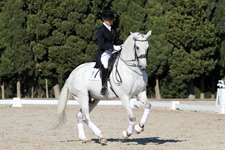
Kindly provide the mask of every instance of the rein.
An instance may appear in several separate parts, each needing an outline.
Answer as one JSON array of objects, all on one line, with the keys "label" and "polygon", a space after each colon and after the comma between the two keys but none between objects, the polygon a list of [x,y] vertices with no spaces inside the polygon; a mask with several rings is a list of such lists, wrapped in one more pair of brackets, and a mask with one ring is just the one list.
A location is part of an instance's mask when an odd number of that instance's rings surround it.
[{"label": "rein", "polygon": [[135,54],[134,55],[135,59],[129,60],[125,60],[121,58],[121,52],[120,52],[116,63],[115,64],[115,73],[116,83],[114,80],[114,83],[118,86],[120,86],[122,83],[122,79],[118,70],[118,65],[119,59],[125,63],[128,67],[130,69],[137,74],[141,76],[142,76],[142,72],[141,74],[135,70],[131,69],[131,67],[138,67],[138,65],[133,63],[134,64],[128,64],[128,62],[138,62],[138,59],[147,58],[147,54],[140,54],[142,55],[138,56],[136,50],[137,49],[136,45],[136,41],[142,42],[146,42],[148,40],[135,40],[134,46],[134,50]]}]

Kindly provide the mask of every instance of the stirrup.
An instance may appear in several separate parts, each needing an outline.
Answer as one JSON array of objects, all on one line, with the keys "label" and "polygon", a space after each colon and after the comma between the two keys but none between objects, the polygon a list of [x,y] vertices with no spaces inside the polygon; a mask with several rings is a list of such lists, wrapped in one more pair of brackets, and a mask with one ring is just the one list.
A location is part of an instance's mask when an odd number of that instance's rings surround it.
[{"label": "stirrup", "polygon": [[103,86],[101,90],[100,94],[104,96],[106,95],[107,87]]}]

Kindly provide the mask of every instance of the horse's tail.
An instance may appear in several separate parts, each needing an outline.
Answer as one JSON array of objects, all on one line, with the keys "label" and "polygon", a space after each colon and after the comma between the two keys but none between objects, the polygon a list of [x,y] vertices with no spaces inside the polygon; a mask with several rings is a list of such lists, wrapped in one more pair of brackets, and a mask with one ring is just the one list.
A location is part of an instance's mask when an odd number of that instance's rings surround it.
[{"label": "horse's tail", "polygon": [[66,121],[66,119],[65,110],[68,98],[68,92],[69,94],[68,87],[68,81],[67,79],[63,87],[59,96],[58,105],[57,117],[58,117],[53,128],[54,129],[62,126]]}]

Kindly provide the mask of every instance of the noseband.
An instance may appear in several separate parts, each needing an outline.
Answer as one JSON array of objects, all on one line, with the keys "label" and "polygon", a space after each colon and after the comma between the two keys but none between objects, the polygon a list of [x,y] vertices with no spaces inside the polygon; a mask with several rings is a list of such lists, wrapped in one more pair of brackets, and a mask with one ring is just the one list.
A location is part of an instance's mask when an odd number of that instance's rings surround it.
[{"label": "noseband", "polygon": [[146,42],[148,40],[135,40],[134,46],[135,52],[135,60],[142,59],[143,58],[147,58],[147,54],[141,54],[139,57],[137,54],[136,49],[137,51],[136,41],[142,42]]}]

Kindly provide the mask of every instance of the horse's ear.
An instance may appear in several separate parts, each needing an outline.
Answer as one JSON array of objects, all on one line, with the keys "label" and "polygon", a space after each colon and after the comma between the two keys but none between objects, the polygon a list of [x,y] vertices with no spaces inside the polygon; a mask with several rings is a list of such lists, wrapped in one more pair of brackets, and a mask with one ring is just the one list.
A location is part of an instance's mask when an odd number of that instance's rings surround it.
[{"label": "horse's ear", "polygon": [[152,30],[150,30],[145,36],[146,41],[151,34]]},{"label": "horse's ear", "polygon": [[130,34],[134,37],[135,36],[134,33],[130,32]]},{"label": "horse's ear", "polygon": [[132,36],[135,41],[136,39],[136,38],[134,34],[135,33],[130,32],[130,33]]}]

